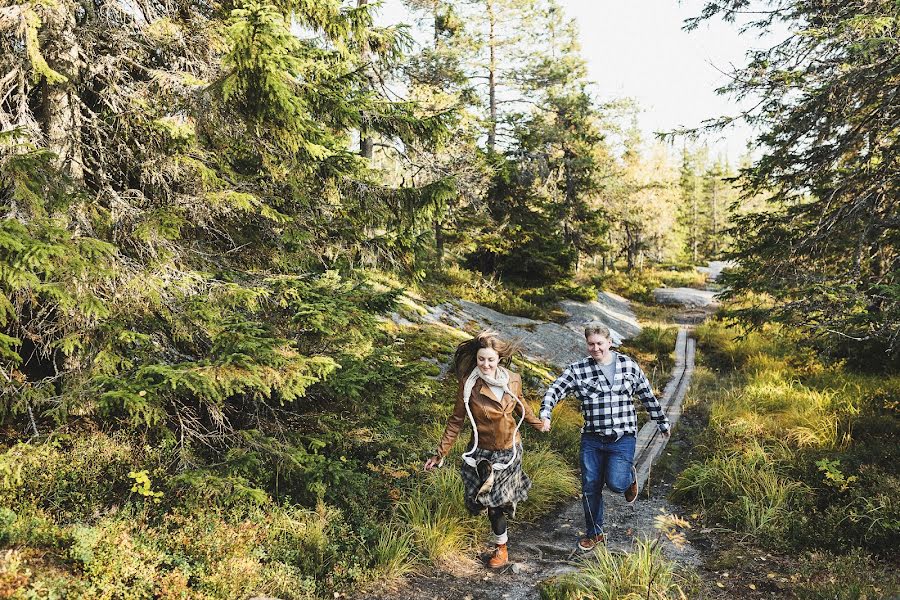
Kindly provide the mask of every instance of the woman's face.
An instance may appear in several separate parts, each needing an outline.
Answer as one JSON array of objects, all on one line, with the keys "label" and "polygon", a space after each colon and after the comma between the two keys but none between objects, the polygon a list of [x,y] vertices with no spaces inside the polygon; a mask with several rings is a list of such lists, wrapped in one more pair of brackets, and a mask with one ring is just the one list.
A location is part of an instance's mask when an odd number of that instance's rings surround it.
[{"label": "woman's face", "polygon": [[477,359],[477,367],[483,375],[494,376],[499,362],[499,355],[493,348],[482,348],[478,350],[476,357]]}]

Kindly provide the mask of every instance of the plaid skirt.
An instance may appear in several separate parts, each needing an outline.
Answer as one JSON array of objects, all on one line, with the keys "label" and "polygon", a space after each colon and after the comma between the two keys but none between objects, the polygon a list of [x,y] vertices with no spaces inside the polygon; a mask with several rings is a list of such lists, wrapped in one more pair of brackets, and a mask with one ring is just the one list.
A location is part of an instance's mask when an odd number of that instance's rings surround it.
[{"label": "plaid skirt", "polygon": [[478,448],[470,455],[477,463],[477,468],[463,462],[461,470],[466,508],[473,514],[477,514],[489,507],[503,507],[510,517],[514,517],[517,503],[525,500],[532,483],[522,468],[522,445],[518,443],[516,460],[504,470],[492,470],[489,465],[496,463],[504,464],[512,458],[513,449],[495,451]]}]

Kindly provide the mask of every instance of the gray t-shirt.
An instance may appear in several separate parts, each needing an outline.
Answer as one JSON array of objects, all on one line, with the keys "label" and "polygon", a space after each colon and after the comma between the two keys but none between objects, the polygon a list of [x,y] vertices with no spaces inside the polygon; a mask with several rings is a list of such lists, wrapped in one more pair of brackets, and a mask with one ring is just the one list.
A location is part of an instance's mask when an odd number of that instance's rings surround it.
[{"label": "gray t-shirt", "polygon": [[609,364],[603,364],[598,362],[597,364],[606,378],[610,386],[612,386],[614,382],[614,376],[618,357],[618,353],[611,351],[612,359]]}]

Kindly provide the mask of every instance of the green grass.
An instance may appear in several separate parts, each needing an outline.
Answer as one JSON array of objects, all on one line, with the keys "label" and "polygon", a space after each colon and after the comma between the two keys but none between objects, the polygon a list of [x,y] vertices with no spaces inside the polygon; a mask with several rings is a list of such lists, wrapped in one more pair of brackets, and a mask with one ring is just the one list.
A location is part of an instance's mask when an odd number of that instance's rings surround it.
[{"label": "green grass", "polygon": [[654,288],[665,287],[689,287],[703,290],[706,286],[706,275],[698,272],[691,267],[678,270],[667,270],[652,267],[634,271],[617,270],[602,272],[585,273],[582,277],[588,277],[596,287],[618,294],[631,300],[647,304],[653,304],[654,300],[652,292]]},{"label": "green grass", "polygon": [[[402,523],[410,529],[415,546],[424,558],[432,562],[453,559],[465,553],[471,548],[477,537],[478,521],[459,515],[458,505],[444,497],[437,496],[432,489],[416,489],[406,496],[398,509],[398,515]],[[437,478],[453,476],[451,470],[440,470],[432,477]],[[444,487],[451,493],[462,485],[460,480],[453,485]]]},{"label": "green grass", "polygon": [[697,439],[698,457],[675,482],[674,499],[698,505],[708,520],[756,538],[759,542],[774,548],[820,548],[846,553],[856,548],[885,555],[900,548],[900,474],[898,470],[900,452],[895,441],[900,430],[897,407],[900,376],[874,377],[846,371],[840,364],[825,364],[795,343],[787,331],[775,326],[740,338],[721,321],[712,321],[698,327],[703,362],[721,373],[716,378],[701,366],[686,400],[686,408],[702,404],[709,415],[708,430]]},{"label": "green grass", "polygon": [[[555,406],[551,418],[551,431],[544,437],[537,437],[541,442],[545,441],[561,455],[567,458],[570,465],[576,465],[578,454],[580,450],[581,430],[584,420],[576,401],[572,399],[564,399]],[[538,436],[532,435],[529,437],[533,439]]]},{"label": "green grass", "polygon": [[417,563],[415,555],[415,543],[412,531],[405,529],[401,523],[390,523],[380,527],[380,534],[369,552],[372,568],[372,578],[381,582],[391,582],[415,570]]},{"label": "green grass", "polygon": [[789,507],[792,495],[805,493],[805,486],[778,473],[776,465],[762,448],[756,445],[741,451],[717,455],[690,466],[677,479],[671,498],[678,502],[693,501],[705,507],[714,518],[739,531],[761,536],[779,537],[785,529],[788,520],[793,517]]},{"label": "green grass", "polygon": [[578,563],[578,571],[551,580],[543,585],[540,592],[543,600],[664,600],[688,598],[687,592],[693,588],[689,580],[678,575],[672,562],[664,559],[656,540],[636,540],[630,552],[624,553],[613,553],[601,546],[588,558]]},{"label": "green grass", "polygon": [[548,508],[565,501],[575,498],[580,491],[580,481],[570,462],[557,452],[548,448],[534,447],[523,452],[523,470],[529,475],[533,484],[527,500],[517,510],[517,519],[527,521],[535,520],[545,515]]},{"label": "green grass", "polygon": [[641,366],[654,388],[661,391],[671,374],[674,363],[674,353],[678,330],[676,326],[645,325],[638,336],[624,342],[618,350],[633,357]]}]

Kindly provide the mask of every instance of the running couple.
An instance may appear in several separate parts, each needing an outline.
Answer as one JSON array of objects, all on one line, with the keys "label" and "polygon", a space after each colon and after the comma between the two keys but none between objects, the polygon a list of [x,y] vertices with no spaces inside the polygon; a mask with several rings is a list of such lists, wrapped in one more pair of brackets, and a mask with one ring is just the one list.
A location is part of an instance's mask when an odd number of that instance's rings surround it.
[{"label": "running couple", "polygon": [[669,423],[644,373],[632,358],[612,350],[611,332],[604,324],[594,322],[586,325],[584,332],[589,356],[569,365],[545,393],[538,418],[522,398],[522,381],[520,375],[506,369],[519,345],[501,339],[495,331],[485,331],[458,346],[454,358],[454,368],[459,384],[455,406],[436,451],[425,463],[426,472],[442,464],[466,421],[472,424],[473,436],[461,468],[466,506],[474,515],[486,509],[495,538],[495,548],[484,556],[487,565],[496,568],[508,564],[507,538],[507,517],[513,517],[517,503],[526,500],[531,481],[522,469],[522,446],[518,432],[523,422],[541,432],[550,432],[552,410],[564,396],[573,395],[578,399],[585,424],[582,429],[580,456],[583,507],[586,521],[585,535],[578,542],[578,547],[587,552],[605,541],[603,526],[604,506],[602,492],[604,484],[615,493],[624,493],[627,502],[634,502],[638,492],[633,464],[637,426],[633,398],[638,397],[663,435],[669,435]]}]

